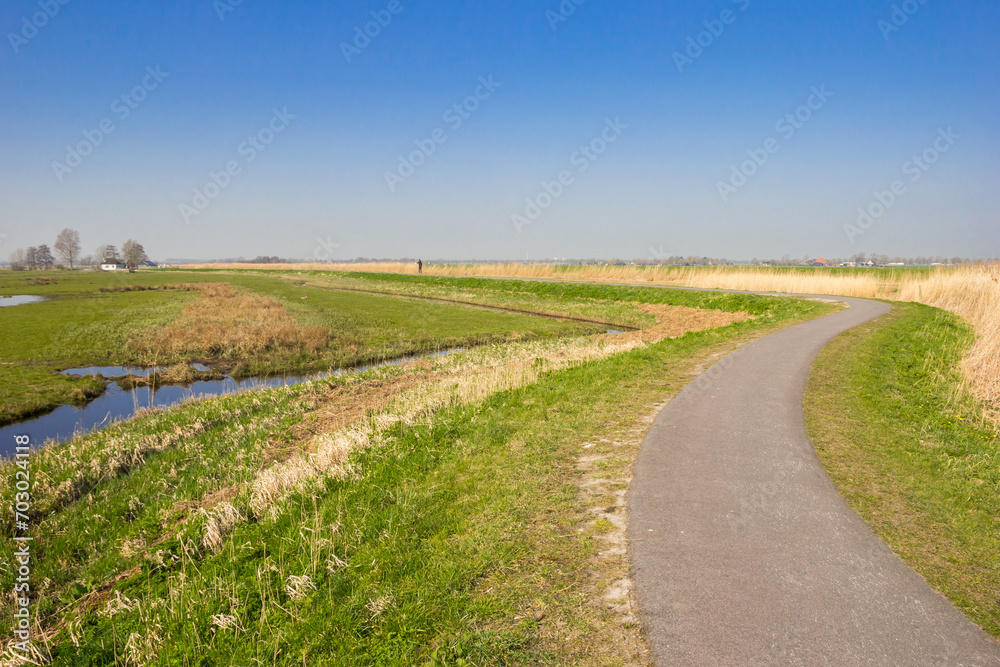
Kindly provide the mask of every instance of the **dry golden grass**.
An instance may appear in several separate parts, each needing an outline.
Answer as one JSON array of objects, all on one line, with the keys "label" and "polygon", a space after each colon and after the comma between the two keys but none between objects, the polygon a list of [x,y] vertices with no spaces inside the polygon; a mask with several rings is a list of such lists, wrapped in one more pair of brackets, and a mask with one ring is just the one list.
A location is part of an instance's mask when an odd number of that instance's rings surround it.
[{"label": "dry golden grass", "polygon": [[657,321],[655,325],[637,331],[624,333],[619,335],[608,334],[604,336],[605,340],[628,341],[634,339],[649,343],[654,343],[664,339],[683,336],[685,333],[726,326],[734,323],[747,321],[754,318],[745,312],[734,313],[723,311],[702,309],[683,306],[670,306],[654,304],[636,304],[639,311],[656,316]]},{"label": "dry golden grass", "polygon": [[274,351],[315,352],[329,343],[329,332],[323,327],[304,327],[297,322],[282,304],[272,299],[250,292],[234,289],[228,283],[203,283],[196,286],[202,294],[198,300],[185,305],[181,315],[168,326],[153,332],[148,338],[134,341],[132,345],[141,353],[159,356],[190,355],[233,358],[242,358]]},{"label": "dry golden grass", "polygon": [[[318,395],[310,396],[307,400],[309,411],[303,420],[290,429],[290,434],[298,441],[313,441],[316,436],[338,430],[364,418],[367,413],[381,411],[387,408],[395,396],[421,382],[430,379],[429,373],[406,372],[401,375],[355,382],[344,385],[332,385]],[[432,362],[425,360],[421,362],[411,362],[402,367],[407,370],[420,368],[429,371],[434,367]],[[278,459],[280,451],[265,451],[264,463],[268,464]]]},{"label": "dry golden grass", "polygon": [[670,271],[668,281],[686,287],[709,288],[750,291],[811,294],[822,294],[866,298],[891,298],[899,283],[883,279],[878,274],[861,270],[855,273],[835,274],[820,270],[812,272],[794,271],[770,268],[720,269],[681,268]]}]

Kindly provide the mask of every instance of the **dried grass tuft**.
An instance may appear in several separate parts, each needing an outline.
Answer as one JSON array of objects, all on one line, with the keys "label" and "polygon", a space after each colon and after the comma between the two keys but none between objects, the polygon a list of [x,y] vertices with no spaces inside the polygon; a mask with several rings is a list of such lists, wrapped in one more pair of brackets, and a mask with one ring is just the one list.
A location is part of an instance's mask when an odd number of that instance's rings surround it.
[{"label": "dried grass tuft", "polygon": [[236,616],[233,615],[217,614],[211,616],[211,621],[213,626],[226,630],[231,629],[240,630],[244,629],[240,625]]},{"label": "dried grass tuft", "polygon": [[136,633],[131,633],[128,638],[124,650],[125,664],[134,667],[143,667],[155,661],[159,648],[163,643],[163,639],[158,635],[162,628],[158,625],[147,629],[144,634]]},{"label": "dried grass tuft", "polygon": [[150,336],[131,342],[137,352],[155,357],[185,355],[231,358],[244,358],[275,351],[305,352],[312,353],[327,346],[331,336],[326,328],[301,326],[279,301],[248,291],[235,289],[227,283],[201,283],[196,286],[202,294],[199,299],[185,305],[181,315],[169,325],[152,332]]},{"label": "dried grass tuft", "polygon": [[298,601],[303,599],[311,592],[316,590],[316,586],[308,575],[297,576],[293,575],[288,578],[285,587],[285,591],[291,600]]},{"label": "dried grass tuft", "polygon": [[227,502],[221,502],[210,512],[203,509],[201,511],[207,519],[202,544],[213,552],[219,552],[226,538],[236,524],[240,522],[243,518],[233,505]]}]

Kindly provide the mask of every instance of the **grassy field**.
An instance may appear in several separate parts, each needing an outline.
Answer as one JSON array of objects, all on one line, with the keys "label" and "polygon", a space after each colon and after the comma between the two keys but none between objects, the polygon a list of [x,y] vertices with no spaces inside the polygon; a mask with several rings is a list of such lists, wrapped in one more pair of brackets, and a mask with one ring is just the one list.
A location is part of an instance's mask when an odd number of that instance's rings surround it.
[{"label": "grassy field", "polygon": [[[58,664],[645,665],[649,659],[629,594],[624,497],[648,416],[719,356],[770,330],[834,310],[828,303],[642,287],[310,270],[253,270],[168,271],[113,278],[82,274],[71,279],[3,287],[6,293],[62,294],[64,298],[9,310],[21,313],[65,302],[96,314],[85,330],[28,329],[44,350],[120,353],[122,341],[142,341],[130,353],[188,360],[218,337],[198,332],[199,322],[215,322],[207,331],[241,331],[213,357],[261,373],[321,355],[324,361],[375,352],[385,358],[407,348],[454,344],[458,335],[479,346],[457,355],[281,389],[229,397],[144,415],[103,432],[33,453],[34,608],[40,657]],[[980,332],[990,326],[995,288],[990,273],[924,272],[918,283],[893,282],[897,300],[911,294],[967,315],[968,323],[938,308],[899,302],[891,315],[841,336],[822,353],[811,378],[806,403],[809,431],[831,476],[854,507],[895,551],[988,631],[1000,636],[1000,505],[996,407],[973,396],[976,354],[992,350]],[[12,541],[2,540],[0,586],[12,586]],[[765,273],[799,277],[797,292],[823,292],[808,271]],[[43,368],[54,361],[43,354],[9,365],[3,371]],[[13,498],[13,466],[0,466],[0,495]],[[137,284],[190,286],[166,291],[125,289]],[[610,323],[626,331],[622,335],[590,334]],[[11,599],[2,599],[0,617],[11,618]],[[75,318],[58,307],[45,317]],[[260,340],[285,341],[273,352]],[[135,323],[122,324],[121,311],[133,314]]]},{"label": "grassy field", "polygon": [[82,402],[104,390],[102,379],[74,378],[58,374],[61,369],[94,365],[170,365],[199,360],[236,376],[301,374],[449,348],[525,338],[543,338],[597,331],[594,325],[432,301],[306,287],[274,274],[221,275],[216,272],[160,272],[113,274],[72,272],[30,273],[0,272],[0,294],[38,294],[50,298],[42,303],[5,308],[0,312],[4,325],[0,330],[0,423],[6,423],[69,402]]},{"label": "grassy field", "polygon": [[916,304],[897,304],[891,315],[840,336],[821,355],[812,372],[805,404],[809,431],[827,471],[853,507],[898,555],[986,630],[1000,637],[1000,460],[1000,432],[984,415],[984,406],[962,389],[961,358],[976,338],[971,328],[951,313]]},{"label": "grassy field", "polygon": [[[757,275],[784,276],[813,276],[817,274],[845,277],[859,277],[874,276],[884,282],[916,276],[922,278],[936,270],[926,267],[900,267],[892,268],[872,267],[747,267],[739,266],[695,267],[617,265],[579,265],[499,263],[498,264],[448,265],[424,264],[423,275],[462,277],[484,277],[518,279],[546,279],[617,283],[675,283],[705,275],[730,276],[734,278]],[[417,268],[414,263],[392,262],[372,262],[368,263],[311,263],[293,265],[295,269],[343,272],[385,273],[417,275]],[[187,269],[252,269],[287,270],[290,265],[230,264],[194,264],[183,267]]]},{"label": "grassy field", "polygon": [[[650,323],[641,331],[619,335],[554,337],[489,344],[458,355],[291,387],[222,398],[141,417],[64,445],[50,446],[32,455],[36,645],[56,664],[188,665],[207,664],[347,665],[646,664],[643,639],[630,608],[624,540],[624,494],[644,427],[643,418],[718,356],[772,329],[833,310],[822,302],[601,286],[520,285],[516,298],[505,294],[514,285],[441,283],[434,290],[494,290],[482,299],[542,300],[551,308],[576,308],[579,300],[627,302]],[[0,586],[12,586],[10,526],[5,524]],[[12,498],[13,466],[0,467],[0,495]],[[0,600],[0,618],[11,619],[11,601]]]},{"label": "grassy field", "polygon": [[[690,287],[809,294],[825,294],[921,303],[949,310],[968,321],[976,332],[976,338],[963,361],[964,379],[969,389],[985,403],[984,407],[994,422],[1000,424],[1000,266],[971,266],[924,268],[697,267],[581,266],[497,264],[460,266],[424,266],[425,273],[435,275],[648,284],[675,285]],[[415,273],[416,265],[401,263],[375,263],[371,264],[331,264],[299,265],[302,270],[370,272],[387,272],[405,275]]]}]

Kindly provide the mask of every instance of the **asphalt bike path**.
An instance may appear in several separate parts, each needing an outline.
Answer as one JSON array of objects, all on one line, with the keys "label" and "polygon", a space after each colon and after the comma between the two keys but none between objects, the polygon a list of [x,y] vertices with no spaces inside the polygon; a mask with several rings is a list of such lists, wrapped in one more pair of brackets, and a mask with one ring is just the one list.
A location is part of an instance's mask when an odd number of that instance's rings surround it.
[{"label": "asphalt bike path", "polygon": [[1000,645],[956,609],[892,552],[848,506],[823,469],[805,429],[802,401],[811,365],[822,348],[838,334],[890,312],[889,305],[868,300],[822,296],[848,304],[847,310],[772,333],[726,356],[681,391],[659,414],[642,445],[629,494],[629,530],[635,592],[656,665],[1000,665]]}]

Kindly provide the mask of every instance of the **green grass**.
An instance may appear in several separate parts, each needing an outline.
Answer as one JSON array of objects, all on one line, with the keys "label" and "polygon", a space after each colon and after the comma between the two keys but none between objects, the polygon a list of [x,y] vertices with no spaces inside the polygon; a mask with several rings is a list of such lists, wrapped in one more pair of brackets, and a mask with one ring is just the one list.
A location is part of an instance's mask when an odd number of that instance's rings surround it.
[{"label": "green grass", "polygon": [[520,314],[507,313],[458,305],[387,296],[304,287],[297,281],[277,280],[269,276],[235,275],[228,281],[274,298],[285,304],[303,325],[325,327],[335,334],[331,353],[312,368],[346,366],[454,347],[518,339],[525,337],[546,337],[593,332],[596,327]]},{"label": "green grass", "polygon": [[1000,464],[1000,435],[994,426],[983,420],[983,406],[959,390],[962,378],[957,364],[974,339],[971,329],[954,315],[922,305],[897,303],[890,315],[840,336],[822,353],[813,370],[806,399],[807,424],[822,461],[850,504],[897,554],[987,631],[1000,637]]},{"label": "green grass", "polygon": [[5,423],[50,409],[60,404],[84,400],[103,391],[104,382],[96,378],[73,378],[58,374],[59,370],[80,366],[137,363],[142,361],[127,349],[127,343],[142,326],[154,327],[169,322],[187,300],[195,298],[195,294],[182,292],[67,293],[55,292],[52,299],[42,303],[3,308],[0,347],[3,351],[0,366],[0,423]]},{"label": "green grass", "polygon": [[73,378],[58,374],[61,369],[95,365],[150,365],[212,360],[208,352],[160,357],[142,353],[130,346],[131,341],[146,339],[178,317],[184,305],[198,298],[198,292],[173,291],[103,292],[98,290],[133,285],[157,285],[220,281],[269,296],[283,303],[301,325],[323,327],[331,332],[332,342],[318,356],[279,349],[261,357],[213,359],[238,376],[298,374],[345,367],[448,348],[530,337],[542,338],[594,331],[594,326],[436,302],[300,287],[279,276],[155,271],[126,274],[70,272],[0,273],[0,294],[35,294],[50,297],[47,302],[6,308],[0,312],[4,325],[0,330],[0,424],[31,416],[67,402],[81,402],[101,392],[104,382],[94,378]]},{"label": "green grass", "polygon": [[[778,326],[829,312],[832,306],[815,302],[647,289],[625,293],[595,285],[590,292],[652,302],[674,301],[756,312],[758,320],[698,333],[545,376],[537,384],[494,395],[482,403],[446,409],[412,426],[397,425],[382,434],[377,445],[352,455],[348,477],[323,479],[280,503],[274,512],[237,525],[217,554],[200,545],[206,517],[183,504],[255,477],[270,447],[295,444],[289,434],[326,386],[385,376],[378,374],[229,397],[137,419],[70,444],[51,447],[32,456],[33,475],[44,484],[34,507],[36,610],[45,628],[68,622],[52,643],[55,664],[123,664],[128,639],[160,637],[151,665],[206,665],[623,664],[634,659],[622,637],[642,640],[601,602],[601,585],[593,566],[608,522],[589,523],[588,505],[580,497],[582,443],[600,443],[586,452],[605,456],[600,472],[625,489],[637,443],[624,448],[614,444],[661,400],[685,384],[698,364]],[[5,539],[0,557],[0,586],[10,589],[12,542]],[[285,590],[290,577],[308,576],[315,587],[298,599]],[[235,617],[236,628],[223,628],[211,622],[215,614]],[[6,494],[14,474],[7,464],[0,482]],[[231,502],[246,508],[245,491]]]},{"label": "green grass", "polygon": [[315,272],[306,276],[309,283],[333,288],[363,290],[457,301],[507,309],[557,314],[633,327],[647,326],[656,321],[654,317],[636,309],[633,302],[615,299],[611,292],[576,291],[572,289],[556,294],[540,290],[538,285],[521,281],[503,281],[476,279],[460,279],[379,274]]},{"label": "green grass", "polygon": [[411,288],[417,287],[444,290],[464,290],[493,295],[493,298],[511,299],[528,298],[530,303],[550,303],[562,305],[561,301],[603,301],[602,307],[612,306],[622,309],[608,312],[629,312],[628,303],[658,303],[728,310],[767,311],[774,303],[759,301],[748,295],[702,292],[694,290],[667,290],[650,287],[638,287],[604,284],[471,278],[460,278],[383,274],[312,272],[308,275],[319,277],[333,276],[340,280],[377,285],[392,285]]},{"label": "green grass", "polygon": [[[481,305],[549,313],[555,312],[629,326],[642,327],[652,324],[655,318],[636,309],[635,304],[641,303],[684,306],[746,312],[755,315],[774,316],[777,301],[737,294],[709,293],[693,290],[668,290],[652,287],[635,287],[604,284],[422,276],[396,274],[348,273],[321,271],[290,272],[281,274],[296,282],[334,288],[363,289],[403,295],[426,296],[464,301]],[[242,276],[275,275],[267,271],[236,271],[202,270],[194,272],[215,278],[226,275]]]}]

